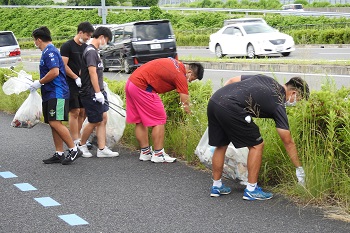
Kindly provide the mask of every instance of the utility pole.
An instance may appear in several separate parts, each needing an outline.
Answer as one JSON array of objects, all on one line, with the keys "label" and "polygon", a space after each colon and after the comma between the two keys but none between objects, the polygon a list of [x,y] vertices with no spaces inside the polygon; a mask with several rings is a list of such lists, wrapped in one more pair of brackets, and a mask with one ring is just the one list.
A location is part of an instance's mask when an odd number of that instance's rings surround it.
[{"label": "utility pole", "polygon": [[102,24],[106,24],[107,8],[106,10],[105,0],[101,0],[101,7],[102,5],[101,12],[102,20]]}]

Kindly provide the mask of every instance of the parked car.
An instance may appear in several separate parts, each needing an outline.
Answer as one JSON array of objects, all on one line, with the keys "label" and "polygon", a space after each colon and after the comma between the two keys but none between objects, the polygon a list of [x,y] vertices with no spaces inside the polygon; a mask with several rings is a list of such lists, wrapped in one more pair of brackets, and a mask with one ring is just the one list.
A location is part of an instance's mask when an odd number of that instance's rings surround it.
[{"label": "parked car", "polygon": [[258,56],[264,56],[272,54],[280,54],[283,56],[289,56],[292,51],[295,51],[295,44],[293,38],[287,34],[281,33],[277,30],[264,23],[241,23],[237,24],[233,24],[225,26],[215,33],[210,35],[209,50],[214,53],[220,58],[227,55],[232,56],[245,56],[251,58]]},{"label": "parked car", "polygon": [[15,66],[21,61],[21,54],[20,47],[16,38],[12,31],[0,31],[0,67],[7,67],[7,68]]},{"label": "parked car", "polygon": [[302,4],[286,4],[288,5],[283,5],[282,8],[282,10],[295,11],[304,11],[303,6]]},{"label": "parked car", "polygon": [[232,19],[224,20],[224,26],[232,24],[241,23],[266,23],[266,21],[264,19],[260,18],[238,18],[236,19]]},{"label": "parked car", "polygon": [[131,73],[136,68],[149,61],[159,58],[171,57],[177,59],[177,53],[175,37],[171,24],[169,20],[151,20],[147,21],[140,21],[117,25],[110,26],[113,36],[110,44],[105,48],[99,51],[104,66],[104,70],[107,71],[111,68],[123,70],[127,73]]}]

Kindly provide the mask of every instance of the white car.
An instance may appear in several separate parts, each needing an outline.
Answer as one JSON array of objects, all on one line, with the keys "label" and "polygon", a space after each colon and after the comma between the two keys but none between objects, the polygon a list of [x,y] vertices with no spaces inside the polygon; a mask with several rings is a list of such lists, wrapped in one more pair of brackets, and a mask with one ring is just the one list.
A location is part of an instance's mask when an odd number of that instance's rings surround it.
[{"label": "white car", "polygon": [[264,56],[274,54],[280,54],[283,56],[289,56],[292,51],[295,51],[295,44],[293,38],[286,34],[278,32],[277,30],[266,24],[262,23],[238,23],[225,26],[215,33],[210,35],[209,50],[214,53],[220,58],[227,55],[232,56],[245,56],[251,58],[258,56]]},{"label": "white car", "polygon": [[15,66],[21,61],[21,52],[20,47],[17,41],[15,36],[12,31],[0,31],[0,67],[3,68],[7,68]]}]

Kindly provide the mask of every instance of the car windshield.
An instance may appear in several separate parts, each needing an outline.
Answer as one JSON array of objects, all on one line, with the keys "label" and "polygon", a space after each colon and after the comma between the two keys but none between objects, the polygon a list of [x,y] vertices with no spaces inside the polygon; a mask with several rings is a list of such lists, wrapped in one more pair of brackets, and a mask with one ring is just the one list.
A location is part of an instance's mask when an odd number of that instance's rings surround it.
[{"label": "car windshield", "polygon": [[170,26],[168,22],[153,22],[155,23],[139,24],[135,25],[134,29],[136,33],[135,32],[135,37],[136,37],[138,41],[144,41],[157,39],[159,40],[172,38],[172,34]]},{"label": "car windshield", "polygon": [[265,24],[259,23],[260,24],[255,24],[243,25],[243,27],[246,33],[249,34],[266,33],[271,33],[276,31],[275,29]]},{"label": "car windshield", "polygon": [[17,43],[14,37],[11,32],[3,32],[5,33],[0,33],[0,47],[15,45],[17,45]]}]

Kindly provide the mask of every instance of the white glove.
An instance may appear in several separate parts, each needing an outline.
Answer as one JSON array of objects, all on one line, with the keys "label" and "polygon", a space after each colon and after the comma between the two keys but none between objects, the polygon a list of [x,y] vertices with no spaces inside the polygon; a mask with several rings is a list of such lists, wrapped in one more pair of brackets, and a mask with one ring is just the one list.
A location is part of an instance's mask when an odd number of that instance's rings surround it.
[{"label": "white glove", "polygon": [[298,181],[299,184],[303,186],[305,185],[305,173],[303,167],[297,167],[296,170],[296,174]]},{"label": "white glove", "polygon": [[76,85],[80,88],[82,85],[80,76],[79,78],[78,76],[75,80]]},{"label": "white glove", "polygon": [[104,80],[103,83],[104,88],[106,88],[108,85]]},{"label": "white glove", "polygon": [[95,94],[95,101],[99,102],[103,104],[104,104],[105,100],[104,95],[100,92],[96,93]]},{"label": "white glove", "polygon": [[40,80],[36,80],[30,85],[29,89],[31,92],[35,91],[43,85],[38,81]]}]

